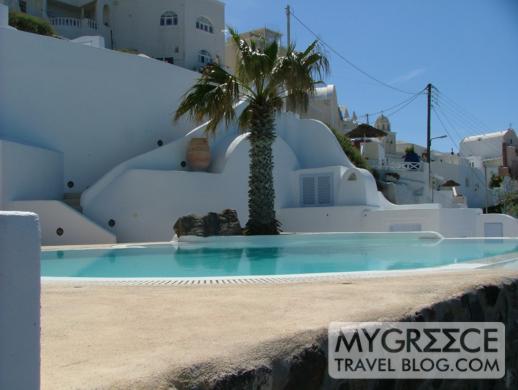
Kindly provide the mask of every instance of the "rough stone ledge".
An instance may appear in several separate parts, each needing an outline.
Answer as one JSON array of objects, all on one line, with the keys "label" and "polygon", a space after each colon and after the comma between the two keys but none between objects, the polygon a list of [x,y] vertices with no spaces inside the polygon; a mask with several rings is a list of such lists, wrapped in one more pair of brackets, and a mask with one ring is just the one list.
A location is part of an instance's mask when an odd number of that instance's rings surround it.
[{"label": "rough stone ledge", "polygon": [[[224,362],[210,362],[174,371],[158,379],[153,388],[163,389],[216,390],[236,389],[243,390],[275,390],[279,389],[306,390],[322,389],[339,390],[376,390],[380,389],[403,390],[409,389],[426,390],[458,389],[463,390],[479,389],[483,390],[518,389],[518,279],[507,278],[498,283],[478,286],[454,297],[421,308],[400,318],[385,318],[391,321],[500,321],[506,325],[506,376],[501,380],[481,380],[477,381],[457,380],[336,380],[329,377],[327,371],[327,329],[320,329],[311,334],[307,333],[276,342],[278,353],[274,356],[267,356],[268,346],[254,352],[255,356],[263,356],[253,364],[241,367],[229,364],[226,368]],[[149,382],[142,387],[148,388]]]}]

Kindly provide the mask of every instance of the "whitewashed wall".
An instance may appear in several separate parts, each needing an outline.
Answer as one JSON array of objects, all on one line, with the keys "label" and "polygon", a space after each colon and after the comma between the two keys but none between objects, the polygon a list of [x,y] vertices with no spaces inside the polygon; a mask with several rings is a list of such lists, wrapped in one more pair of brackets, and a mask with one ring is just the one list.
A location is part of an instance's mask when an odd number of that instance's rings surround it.
[{"label": "whitewashed wall", "polygon": [[31,213],[24,213],[4,212],[0,211],[0,389],[12,389],[35,390],[40,389],[40,239],[38,217]]},{"label": "whitewashed wall", "polygon": [[[433,175],[442,177],[446,180],[452,179],[460,184],[459,188],[461,194],[465,196],[469,207],[476,207],[478,208],[485,207],[485,179],[483,169],[480,169],[470,166],[468,160],[461,159],[458,164],[452,164],[445,161],[441,161],[441,157],[437,157],[435,162],[432,162],[432,171]],[[491,174],[488,171],[488,180]]]},{"label": "whitewashed wall", "polygon": [[[14,0],[1,0],[0,3],[0,27],[8,27],[9,13],[9,9],[8,5],[11,5],[11,3],[14,3],[18,6],[18,2],[14,2]],[[14,7],[13,10],[17,10]],[[1,3],[6,3],[4,4]]]},{"label": "whitewashed wall", "polygon": [[[199,74],[182,68],[157,61],[119,52],[80,45],[57,39],[0,27],[0,139],[8,139],[16,142],[27,143],[62,152],[64,157],[64,176],[62,182],[65,191],[81,192],[116,165],[132,157],[156,148],[159,139],[166,143],[183,135],[194,127],[188,120],[171,125],[171,116],[181,97]],[[71,190],[65,186],[68,181],[73,181],[75,185]]]},{"label": "whitewashed wall", "polygon": [[341,131],[343,127],[343,123],[340,117],[336,89],[335,85],[325,85],[327,86],[317,87],[314,96],[310,97],[310,104],[306,113],[301,114],[301,117],[306,118],[311,118],[319,120],[331,126],[338,131]]},{"label": "whitewashed wall", "polygon": [[16,200],[43,199],[61,199],[63,192],[62,184],[63,172],[63,157],[62,153],[27,145],[0,140],[0,208],[4,208],[9,201]]},{"label": "whitewashed wall", "polygon": [[[210,211],[220,211],[226,208],[236,209],[242,224],[246,223],[248,216],[247,204],[248,152],[248,142],[245,135],[237,139],[235,144],[231,145],[233,152],[226,162],[225,169],[222,173],[135,169],[128,170],[121,174],[90,202],[84,205],[84,213],[98,223],[106,225],[111,218],[117,223],[112,230],[117,236],[119,242],[142,241],[171,240],[174,234],[173,225],[179,217],[193,213],[204,214]],[[278,205],[286,200],[287,184],[283,180],[297,165],[296,157],[288,146],[280,139],[274,145],[275,154],[279,156],[275,170],[277,196],[276,201]]]},{"label": "whitewashed wall", "polygon": [[518,223],[516,219],[503,214],[482,214],[481,209],[452,209],[433,207],[426,207],[431,205],[418,205],[423,207],[395,206],[396,208],[388,209],[354,206],[298,208],[286,208],[278,210],[277,216],[283,225],[284,230],[290,232],[356,232],[360,231],[375,232],[383,232],[413,230],[422,231],[435,231],[449,238],[474,237],[485,237],[484,223],[502,223],[503,237],[518,237]]},{"label": "whitewashed wall", "polygon": [[[106,229],[102,228],[91,221],[82,214],[60,201],[46,200],[34,200],[30,201],[16,201],[8,203],[5,208],[8,210],[18,210],[29,211],[38,214],[41,226],[41,240],[43,245],[64,245],[87,244],[104,244],[115,243],[116,239],[115,235],[107,230],[108,226],[105,223]],[[60,227],[63,231],[62,236],[56,233]]]},{"label": "whitewashed wall", "polygon": [[[248,216],[247,202],[249,157],[246,135],[239,136],[235,125],[230,125],[228,129],[220,126],[215,136],[209,138],[213,160],[209,172],[192,172],[180,165],[185,158],[189,138],[203,134],[204,126],[200,126],[188,135],[157,150],[146,153],[121,164],[104,176],[100,181],[83,193],[81,202],[85,215],[104,227],[111,218],[117,223],[112,230],[120,241],[169,240],[173,233],[172,227],[178,217],[192,213],[203,213],[230,208],[237,209],[242,224],[246,223]],[[292,113],[281,113],[276,120],[276,129],[278,136],[274,147],[275,165],[274,174],[276,194],[276,209],[300,206],[300,175],[328,172],[334,174],[334,204],[361,204],[380,205],[375,180],[367,171],[354,167],[343,152],[331,131],[321,122],[314,120],[302,120]],[[347,180],[351,173],[355,173],[358,179],[353,182]]]}]

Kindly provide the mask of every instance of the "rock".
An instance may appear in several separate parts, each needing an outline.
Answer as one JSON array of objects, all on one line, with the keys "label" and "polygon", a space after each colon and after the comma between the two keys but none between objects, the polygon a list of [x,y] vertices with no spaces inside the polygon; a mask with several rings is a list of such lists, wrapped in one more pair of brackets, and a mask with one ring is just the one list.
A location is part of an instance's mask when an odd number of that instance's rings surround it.
[{"label": "rock", "polygon": [[219,235],[242,235],[242,230],[236,210],[226,209],[219,216],[220,224],[220,228]]},{"label": "rock", "polygon": [[177,236],[180,237],[186,235],[190,235],[204,237],[211,236],[242,235],[242,231],[236,210],[226,209],[220,213],[210,212],[206,215],[202,217],[192,214],[179,218],[174,225],[174,230]]}]

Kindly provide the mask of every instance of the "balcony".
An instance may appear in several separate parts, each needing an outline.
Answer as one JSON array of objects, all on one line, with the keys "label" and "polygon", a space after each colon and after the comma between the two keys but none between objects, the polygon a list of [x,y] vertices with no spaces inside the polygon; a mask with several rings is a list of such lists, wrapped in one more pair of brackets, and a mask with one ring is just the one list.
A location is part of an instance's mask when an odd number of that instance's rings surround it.
[{"label": "balcony", "polygon": [[58,34],[70,39],[76,38],[80,36],[91,35],[100,35],[97,22],[94,20],[85,18],[63,17],[49,17],[50,23],[55,29]]},{"label": "balcony", "polygon": [[369,165],[373,168],[379,169],[399,171],[405,171],[422,172],[424,167],[425,163],[421,162],[411,162],[399,161],[390,159],[376,160],[369,159],[368,161]]}]

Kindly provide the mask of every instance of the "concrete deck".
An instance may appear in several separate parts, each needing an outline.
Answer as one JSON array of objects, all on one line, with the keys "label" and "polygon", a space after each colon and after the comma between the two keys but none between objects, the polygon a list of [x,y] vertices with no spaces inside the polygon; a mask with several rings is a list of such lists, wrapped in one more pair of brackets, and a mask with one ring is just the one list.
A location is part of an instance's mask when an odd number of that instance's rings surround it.
[{"label": "concrete deck", "polygon": [[210,363],[198,374],[208,376],[237,367],[249,367],[303,345],[325,331],[329,321],[360,321],[384,319],[397,319],[418,309],[476,286],[518,277],[517,270],[477,270],[376,278],[360,278],[348,281],[337,281],[266,285],[212,286],[105,286],[81,284],[44,283],[42,290],[42,389],[156,388],[164,386],[184,368],[203,363]]}]

